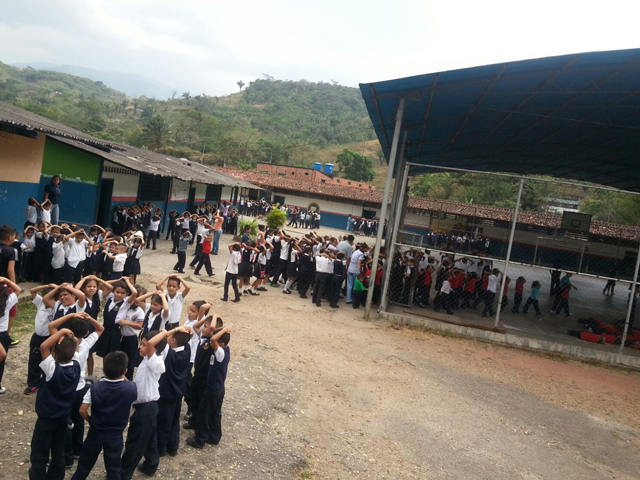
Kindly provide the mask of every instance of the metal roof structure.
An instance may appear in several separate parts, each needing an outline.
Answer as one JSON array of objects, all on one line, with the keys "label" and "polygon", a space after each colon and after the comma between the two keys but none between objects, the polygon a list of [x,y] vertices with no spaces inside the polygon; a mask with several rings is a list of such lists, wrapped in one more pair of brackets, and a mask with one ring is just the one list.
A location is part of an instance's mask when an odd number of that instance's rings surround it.
[{"label": "metal roof structure", "polygon": [[599,184],[640,193],[640,163],[637,158],[640,145],[640,49],[584,53],[511,62],[422,75],[359,85],[382,148],[388,162],[400,99],[406,99],[401,129],[408,135],[404,158],[412,165],[411,174],[429,172],[428,165],[494,172],[509,172],[520,175],[545,175]]},{"label": "metal roof structure", "polygon": [[37,115],[4,102],[0,102],[0,130],[4,130],[18,134],[35,137],[41,132],[53,139],[96,155],[119,165],[138,172],[167,177],[173,177],[186,181],[194,181],[199,183],[246,188],[258,188],[253,184],[193,161],[185,160],[155,152],[113,142],[107,142],[44,117]]}]

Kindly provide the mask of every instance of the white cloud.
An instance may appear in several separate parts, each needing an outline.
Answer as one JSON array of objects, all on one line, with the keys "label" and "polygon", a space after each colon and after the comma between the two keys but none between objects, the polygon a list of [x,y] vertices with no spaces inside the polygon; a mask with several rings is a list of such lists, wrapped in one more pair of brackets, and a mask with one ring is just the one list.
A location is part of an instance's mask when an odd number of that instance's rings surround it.
[{"label": "white cloud", "polygon": [[281,0],[232,2],[217,0],[193,0],[182,3],[163,0],[32,0],[4,5],[0,23],[0,60],[4,62],[43,62],[79,65],[104,70],[142,73],[176,88],[219,95],[235,91],[237,80],[250,81],[266,73],[278,78],[326,81],[333,79],[347,85],[489,63],[576,52],[638,47],[635,24],[640,8],[629,1],[615,0],[599,5],[558,0],[539,0],[535,3],[498,0],[448,2],[419,0],[363,0],[285,1]]}]

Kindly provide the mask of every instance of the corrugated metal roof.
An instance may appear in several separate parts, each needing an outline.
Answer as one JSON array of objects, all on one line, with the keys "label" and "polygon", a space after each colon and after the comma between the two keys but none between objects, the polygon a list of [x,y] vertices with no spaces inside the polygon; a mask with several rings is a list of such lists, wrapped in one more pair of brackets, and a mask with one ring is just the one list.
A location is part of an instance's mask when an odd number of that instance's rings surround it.
[{"label": "corrugated metal roof", "polygon": [[188,181],[193,181],[201,183],[246,188],[258,188],[250,183],[193,161],[183,160],[167,155],[113,142],[107,142],[36,114],[24,110],[4,102],[0,102],[0,123],[29,131],[44,133],[56,140],[94,154],[112,162],[139,172],[168,177],[173,177]]},{"label": "corrugated metal roof", "polygon": [[[640,193],[640,163],[637,159],[640,140],[640,48],[602,52],[583,53],[475,67],[359,85],[385,156],[389,159],[397,109],[401,98],[407,99],[402,128],[407,131],[406,160],[412,163],[469,169],[492,172],[513,172],[517,174],[543,174],[600,184]],[[414,173],[429,171],[428,167],[411,167]]]}]

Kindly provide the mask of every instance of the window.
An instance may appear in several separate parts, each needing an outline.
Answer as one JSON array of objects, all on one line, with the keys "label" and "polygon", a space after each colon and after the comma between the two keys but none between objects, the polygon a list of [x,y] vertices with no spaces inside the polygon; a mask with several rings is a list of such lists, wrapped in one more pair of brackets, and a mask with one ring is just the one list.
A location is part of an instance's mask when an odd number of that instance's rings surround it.
[{"label": "window", "polygon": [[220,201],[221,197],[222,189],[222,185],[207,185],[205,200],[207,202],[211,202],[216,203]]},{"label": "window", "polygon": [[169,189],[171,181],[171,177],[163,177],[158,175],[142,174],[141,173],[139,185],[139,195],[138,197],[140,201],[163,201],[167,199],[169,194]]},{"label": "window", "polygon": [[325,179],[321,179],[321,183],[326,183],[326,180]]}]

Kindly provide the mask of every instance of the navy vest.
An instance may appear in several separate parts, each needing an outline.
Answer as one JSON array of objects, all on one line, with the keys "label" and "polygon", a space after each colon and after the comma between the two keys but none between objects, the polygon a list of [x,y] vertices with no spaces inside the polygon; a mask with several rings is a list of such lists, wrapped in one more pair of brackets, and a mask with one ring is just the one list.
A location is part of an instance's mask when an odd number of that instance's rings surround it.
[{"label": "navy vest", "polygon": [[213,350],[209,342],[208,337],[205,341],[198,345],[194,362],[194,371],[193,376],[194,380],[206,381],[211,357]]},{"label": "navy vest", "polygon": [[343,260],[334,260],[333,267],[333,274],[337,276],[344,276],[344,265],[342,261]]},{"label": "navy vest", "polygon": [[65,366],[56,363],[55,367],[55,371],[52,377],[48,382],[43,378],[39,387],[35,405],[35,410],[39,417],[49,419],[57,419],[69,417],[71,415],[73,402],[77,386],[79,382],[81,371],[80,365],[78,361],[74,360],[71,365]]},{"label": "navy vest", "polygon": [[170,348],[167,356],[165,360],[165,372],[161,377],[159,381],[159,388],[160,398],[164,401],[173,401],[180,400],[185,393],[187,382],[191,368],[190,359],[190,345],[187,343],[182,351],[177,352]]},{"label": "navy vest", "polygon": [[218,362],[215,358],[215,353],[212,357],[213,364],[210,364],[207,379],[207,387],[215,391],[225,391],[225,383],[227,375],[228,365],[230,358],[230,350],[227,345],[223,349],[225,353],[225,357],[222,362]]},{"label": "navy vest", "polygon": [[121,432],[126,428],[129,418],[131,406],[137,397],[137,388],[135,382],[120,381],[122,382],[109,382],[104,380],[93,384],[91,387],[91,427],[101,431],[114,433]]}]

